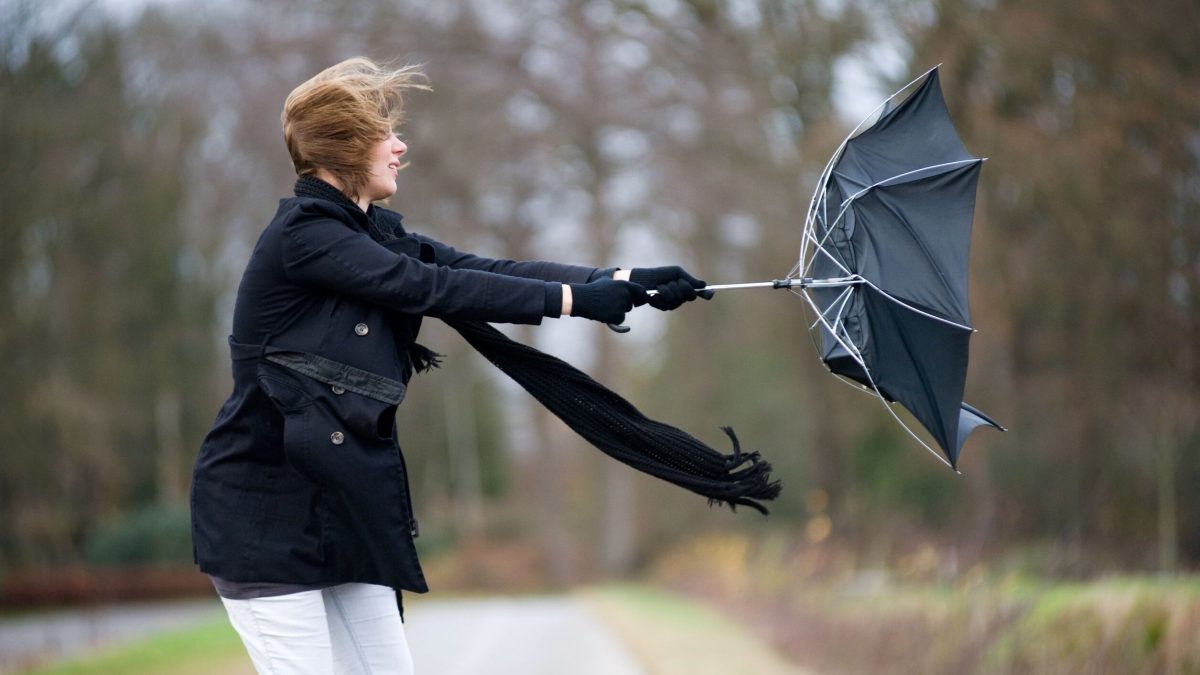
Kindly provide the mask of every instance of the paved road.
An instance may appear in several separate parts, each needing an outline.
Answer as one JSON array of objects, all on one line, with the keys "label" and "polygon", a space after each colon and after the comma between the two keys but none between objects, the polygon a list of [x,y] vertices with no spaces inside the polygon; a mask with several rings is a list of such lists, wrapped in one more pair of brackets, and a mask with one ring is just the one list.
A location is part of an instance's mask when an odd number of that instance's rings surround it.
[{"label": "paved road", "polygon": [[484,673],[499,675],[644,675],[646,671],[592,611],[577,599],[562,596],[421,601],[406,607],[406,631],[414,658],[417,673],[448,675],[473,675]]},{"label": "paved road", "polygon": [[[406,606],[406,631],[418,673],[445,675],[518,675],[645,675],[645,670],[586,605],[570,596],[521,597],[454,600],[417,600]],[[99,607],[73,611],[48,612],[0,621],[0,673],[16,672],[31,663],[79,655],[98,647],[126,642],[160,632],[183,628],[224,615],[218,600]]]}]

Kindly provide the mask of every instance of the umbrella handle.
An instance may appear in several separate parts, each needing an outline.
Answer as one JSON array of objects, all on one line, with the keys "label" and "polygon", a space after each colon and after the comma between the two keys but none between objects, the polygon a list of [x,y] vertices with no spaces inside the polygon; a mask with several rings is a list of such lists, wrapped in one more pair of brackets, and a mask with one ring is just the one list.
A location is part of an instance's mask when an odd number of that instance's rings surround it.
[{"label": "umbrella handle", "polygon": [[[812,284],[813,280],[809,278],[790,278],[764,282],[716,285],[709,285],[696,292],[725,290],[747,288],[778,288],[804,287]],[[630,332],[630,327],[622,324],[608,323],[609,330],[621,334]],[[657,290],[648,290],[647,294],[652,296],[657,294]]]}]

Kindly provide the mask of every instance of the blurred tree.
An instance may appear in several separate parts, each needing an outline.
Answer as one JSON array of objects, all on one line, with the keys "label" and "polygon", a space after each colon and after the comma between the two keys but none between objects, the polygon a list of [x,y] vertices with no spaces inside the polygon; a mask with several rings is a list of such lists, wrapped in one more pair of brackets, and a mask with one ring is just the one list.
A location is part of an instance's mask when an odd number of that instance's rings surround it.
[{"label": "blurred tree", "polygon": [[204,264],[182,235],[179,221],[187,185],[177,165],[194,135],[195,123],[186,113],[158,106],[135,91],[119,28],[75,18],[54,35],[37,32],[40,6],[30,5],[24,32],[10,27],[0,54],[0,143],[7,157],[0,168],[0,199],[6,206],[0,250],[6,259],[0,274],[0,310],[7,318],[0,330],[0,395],[7,408],[0,421],[6,449],[0,456],[0,561],[24,563],[71,560],[91,527],[132,503],[181,499],[186,484],[185,431],[189,415],[207,397],[183,384],[201,378],[212,366],[211,336],[213,291],[198,278]]},{"label": "blurred tree", "polygon": [[1200,24],[1200,6],[1189,1],[1158,3],[1153,11],[1131,12],[1115,1],[976,3],[943,0],[912,24],[915,64],[945,62],[948,97],[971,149],[992,158],[984,172],[977,249],[977,323],[1002,332],[976,362],[1002,415],[1014,428],[989,467],[1003,501],[1009,535],[1050,538],[1061,531],[1077,551],[1109,549],[1133,565],[1141,562],[1135,550],[1158,551],[1162,568],[1175,567],[1178,537],[1186,536],[1186,549],[1196,556],[1200,507],[1177,499],[1183,452],[1194,453],[1200,415],[1200,307],[1200,57],[1185,26]]},{"label": "blurred tree", "polygon": [[[666,37],[654,46],[643,75],[656,98],[654,112],[644,117],[650,131],[654,197],[649,218],[656,236],[713,284],[784,277],[798,257],[800,227],[816,176],[845,132],[831,105],[834,63],[855,49],[864,34],[863,12],[856,3],[692,2],[667,15],[648,7],[644,14]],[[806,486],[823,486],[840,506],[848,484],[841,420],[862,414],[864,399],[824,378],[812,355],[799,299],[778,291],[742,290],[722,292],[707,305],[684,308],[670,317],[661,347],[663,363],[649,384],[650,392],[686,392],[685,396],[644,397],[661,403],[653,409],[717,444],[726,443],[715,427],[726,422],[741,432],[741,441],[769,457],[786,489],[772,509],[777,518],[803,517]],[[678,513],[671,513],[654,526],[665,535],[678,531]]]}]

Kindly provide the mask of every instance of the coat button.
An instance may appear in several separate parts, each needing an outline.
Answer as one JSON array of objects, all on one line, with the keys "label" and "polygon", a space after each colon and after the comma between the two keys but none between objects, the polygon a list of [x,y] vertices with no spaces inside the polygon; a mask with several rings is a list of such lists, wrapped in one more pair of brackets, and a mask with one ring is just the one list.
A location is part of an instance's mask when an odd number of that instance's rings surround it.
[{"label": "coat button", "polygon": [[337,395],[341,395],[345,393],[346,389],[337,385],[332,385],[331,389],[333,393]]},{"label": "coat button", "polygon": [[359,336],[366,336],[369,332],[369,328],[367,324],[363,323],[358,323],[354,329],[355,333]]},{"label": "coat button", "polygon": [[335,431],[330,436],[331,443],[335,445],[340,445],[344,443],[345,438],[343,432]]}]

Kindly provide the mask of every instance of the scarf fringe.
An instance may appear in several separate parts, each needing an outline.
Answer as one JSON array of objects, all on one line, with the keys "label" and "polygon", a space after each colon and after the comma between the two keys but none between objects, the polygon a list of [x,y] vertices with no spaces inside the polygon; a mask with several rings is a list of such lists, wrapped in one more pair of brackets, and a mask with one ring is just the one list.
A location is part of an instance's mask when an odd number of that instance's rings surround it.
[{"label": "scarf fringe", "polygon": [[424,373],[434,368],[440,367],[445,356],[419,344],[414,342],[409,345],[408,356],[414,373]]}]

